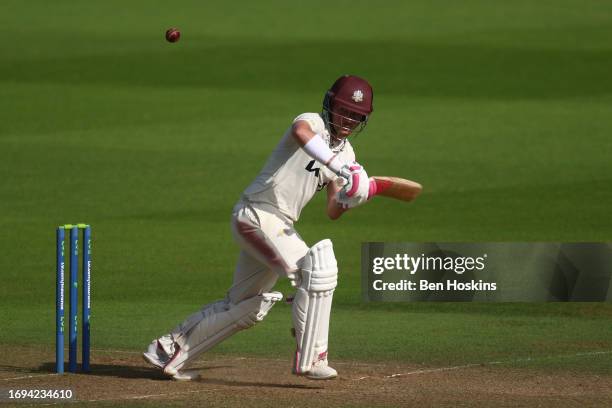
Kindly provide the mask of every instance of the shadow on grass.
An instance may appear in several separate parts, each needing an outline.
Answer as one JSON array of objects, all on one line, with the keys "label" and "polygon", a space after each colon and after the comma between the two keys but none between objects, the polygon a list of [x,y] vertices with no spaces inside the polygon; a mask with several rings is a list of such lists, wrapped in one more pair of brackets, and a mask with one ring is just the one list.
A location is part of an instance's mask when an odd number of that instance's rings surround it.
[{"label": "shadow on grass", "polygon": [[[90,364],[91,371],[87,373],[81,372],[81,365],[78,366],[76,374],[83,375],[123,378],[136,379],[140,378],[143,379],[162,380],[166,381],[170,378],[163,374],[160,369],[146,366],[139,366],[120,364],[100,364]],[[0,366],[0,368],[4,368],[20,372],[26,372],[55,373],[55,362],[45,362],[35,369],[23,367],[18,367]],[[218,365],[219,366],[194,367],[193,369],[203,372],[218,369],[228,368],[232,366]],[[65,372],[68,373],[66,365]]]},{"label": "shadow on grass", "polygon": [[[81,367],[79,364],[76,375],[110,377],[130,379],[145,379],[165,381],[172,381],[169,377],[163,374],[161,370],[149,367],[119,364],[91,364],[91,371],[88,373],[81,372]],[[195,367],[190,369],[200,372],[202,378],[194,382],[197,382],[205,384],[227,386],[228,387],[246,387],[292,389],[325,389],[321,386],[311,386],[303,384],[278,383],[274,382],[225,380],[216,378],[207,378],[207,374],[213,370],[229,368],[233,366],[223,365],[215,365],[217,366]],[[45,362],[37,368],[23,367],[4,365],[0,365],[0,370],[22,373],[55,373],[55,362]]]}]

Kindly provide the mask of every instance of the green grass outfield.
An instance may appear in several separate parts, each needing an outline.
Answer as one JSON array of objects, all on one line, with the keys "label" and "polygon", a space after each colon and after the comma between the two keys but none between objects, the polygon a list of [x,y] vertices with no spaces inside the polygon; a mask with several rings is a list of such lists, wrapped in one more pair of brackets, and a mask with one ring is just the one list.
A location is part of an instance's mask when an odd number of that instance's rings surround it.
[{"label": "green grass outfield", "polygon": [[[327,221],[320,196],[305,210],[297,228],[309,245],[329,236],[334,242],[342,276],[336,294],[331,336],[332,357],[359,360],[392,360],[429,365],[448,365],[494,361],[556,369],[578,368],[608,373],[612,371],[612,306],[605,304],[360,304],[359,249],[362,241],[612,241],[612,5],[599,1],[396,1],[376,7],[362,1],[314,1],[299,6],[280,1],[257,3],[130,1],[79,2],[3,1],[0,7],[0,223],[1,273],[0,344],[52,344],[54,340],[54,227],[69,222],[88,222],[94,226],[93,345],[97,348],[142,349],[153,336],[163,332],[199,306],[222,296],[230,283],[237,251],[229,230],[230,210],[293,118],[303,111],[319,111],[323,93],[338,75],[349,72],[368,77],[375,89],[375,112],[365,132],[353,141],[359,159],[371,175],[397,175],[421,181],[426,190],[417,202],[409,205],[380,198],[335,222]],[[289,306],[277,305],[263,324],[222,344],[216,352],[288,357],[292,349]],[[184,37],[175,45],[163,41],[164,30],[171,26],[180,26]]]}]

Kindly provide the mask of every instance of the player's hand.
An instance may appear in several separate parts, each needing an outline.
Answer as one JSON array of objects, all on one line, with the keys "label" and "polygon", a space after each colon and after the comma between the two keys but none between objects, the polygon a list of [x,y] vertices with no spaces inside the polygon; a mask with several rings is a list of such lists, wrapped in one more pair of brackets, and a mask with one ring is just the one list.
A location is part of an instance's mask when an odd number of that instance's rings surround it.
[{"label": "player's hand", "polygon": [[340,170],[337,174],[338,178],[336,180],[336,184],[341,188],[346,186],[347,191],[350,190],[353,182],[353,174],[358,173],[363,168],[356,162],[351,162],[353,163],[343,165]]},{"label": "player's hand", "polygon": [[[367,201],[369,196],[370,180],[364,168],[355,162],[349,166],[350,174],[348,180],[337,194],[336,201],[344,208],[353,208]],[[337,179],[342,183],[344,178]]]},{"label": "player's hand", "polygon": [[346,164],[341,167],[339,172],[336,174],[342,179],[337,182],[342,182],[343,184],[341,185],[345,185],[350,183],[351,182],[352,174],[351,165]]}]

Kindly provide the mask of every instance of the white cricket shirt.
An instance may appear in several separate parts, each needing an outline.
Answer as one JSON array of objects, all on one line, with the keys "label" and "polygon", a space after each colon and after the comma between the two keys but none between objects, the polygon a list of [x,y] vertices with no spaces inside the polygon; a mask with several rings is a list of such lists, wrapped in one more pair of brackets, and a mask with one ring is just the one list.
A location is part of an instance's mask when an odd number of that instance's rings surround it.
[{"label": "white cricket shirt", "polygon": [[[292,221],[297,221],[303,208],[312,198],[316,192],[323,189],[327,184],[335,179],[336,175],[324,165],[311,158],[298,144],[291,133],[292,127],[290,126],[268,159],[264,167],[259,174],[243,193],[243,198],[250,203],[263,205],[261,207],[271,206],[275,208]],[[319,113],[303,113],[294,119],[293,123],[300,120],[308,122],[313,132],[320,134],[325,141],[329,143],[330,136]],[[333,149],[343,163],[350,163],[355,161],[354,150],[347,139],[339,150]]]}]

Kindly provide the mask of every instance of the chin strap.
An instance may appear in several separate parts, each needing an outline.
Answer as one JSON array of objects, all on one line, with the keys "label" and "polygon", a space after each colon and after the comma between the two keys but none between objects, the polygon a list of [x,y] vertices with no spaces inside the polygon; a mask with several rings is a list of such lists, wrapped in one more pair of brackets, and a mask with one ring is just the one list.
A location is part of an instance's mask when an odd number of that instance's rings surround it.
[{"label": "chin strap", "polygon": [[331,131],[328,130],[329,136],[330,136],[329,141],[329,146],[330,148],[334,153],[342,151],[346,143],[346,138],[341,139],[336,137],[332,135]]}]

